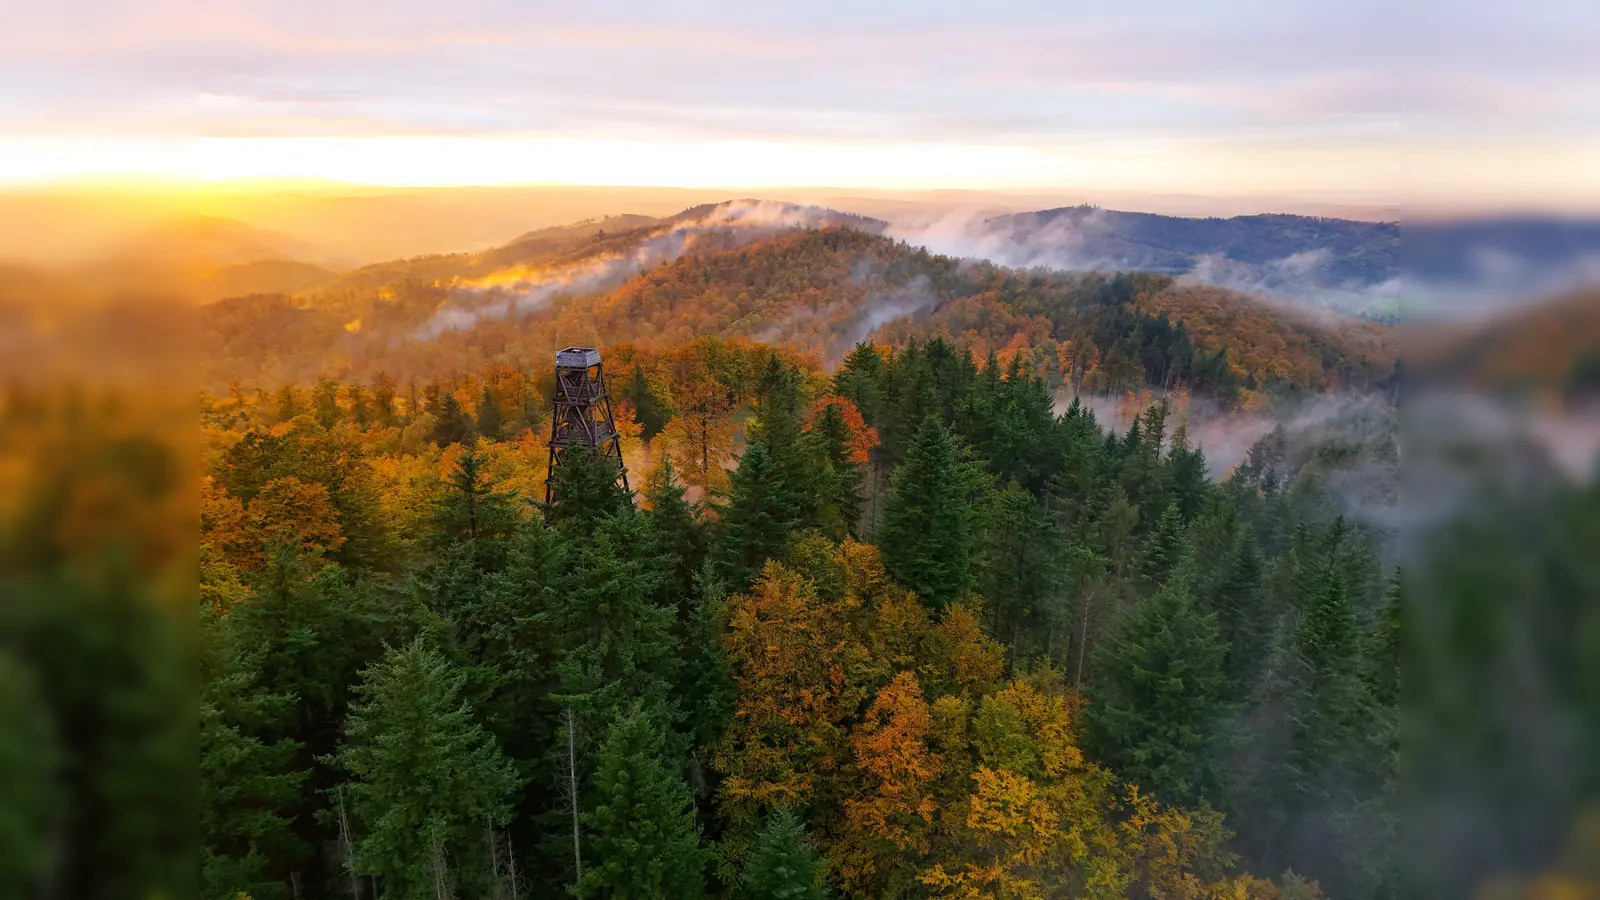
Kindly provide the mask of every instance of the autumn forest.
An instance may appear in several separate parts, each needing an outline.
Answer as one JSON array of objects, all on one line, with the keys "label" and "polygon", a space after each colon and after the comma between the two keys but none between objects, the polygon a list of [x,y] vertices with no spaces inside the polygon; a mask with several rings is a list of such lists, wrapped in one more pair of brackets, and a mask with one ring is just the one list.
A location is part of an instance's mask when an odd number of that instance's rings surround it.
[{"label": "autumn forest", "polygon": [[[1388,525],[1351,507],[1344,482],[1378,472],[1380,501],[1393,503],[1392,338],[1372,322],[1334,329],[1256,300],[1153,276],[1025,272],[931,256],[851,222],[747,234],[730,227],[692,235],[703,246],[591,289],[568,278],[552,302],[520,311],[504,288],[468,295],[439,280],[441,257],[406,262],[367,285],[226,300],[203,310],[216,337],[202,409],[201,738],[202,882],[207,897],[962,898],[1305,898],[1395,892],[1400,580]],[[608,459],[571,450],[545,504],[553,338],[597,336],[632,492]],[[1220,476],[1190,432],[1191,409],[1259,410],[1338,388],[1363,397],[1364,427],[1314,441],[1278,427]],[[620,239],[600,233],[539,251],[581,260]],[[419,334],[431,315],[473,301],[471,326]]]}]

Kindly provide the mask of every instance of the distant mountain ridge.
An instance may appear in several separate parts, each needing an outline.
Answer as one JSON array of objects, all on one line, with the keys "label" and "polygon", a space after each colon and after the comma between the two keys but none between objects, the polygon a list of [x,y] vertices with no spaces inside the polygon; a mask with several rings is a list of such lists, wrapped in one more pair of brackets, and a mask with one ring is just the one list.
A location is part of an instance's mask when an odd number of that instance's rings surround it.
[{"label": "distant mountain ridge", "polygon": [[1383,319],[1394,318],[1400,288],[1401,226],[1396,223],[1278,214],[1238,216],[1230,218],[1191,218],[1077,206],[997,216],[973,222],[897,229],[896,235],[951,255],[980,256],[1009,266],[1147,272],[1185,277],[1231,289],[1270,295],[1348,313]]}]

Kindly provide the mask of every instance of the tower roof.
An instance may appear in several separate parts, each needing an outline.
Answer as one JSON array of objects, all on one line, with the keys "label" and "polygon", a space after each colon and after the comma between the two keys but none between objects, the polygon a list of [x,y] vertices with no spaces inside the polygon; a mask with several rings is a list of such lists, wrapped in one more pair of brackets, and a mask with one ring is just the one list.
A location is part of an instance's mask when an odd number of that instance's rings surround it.
[{"label": "tower roof", "polygon": [[559,350],[556,355],[556,367],[561,368],[586,368],[600,364],[600,354],[597,348],[573,347]]}]

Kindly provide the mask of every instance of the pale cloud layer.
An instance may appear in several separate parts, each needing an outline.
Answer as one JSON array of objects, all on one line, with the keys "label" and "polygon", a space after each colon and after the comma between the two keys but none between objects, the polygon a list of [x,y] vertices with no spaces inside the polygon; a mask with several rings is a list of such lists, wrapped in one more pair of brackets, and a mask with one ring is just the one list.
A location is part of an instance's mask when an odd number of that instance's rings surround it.
[{"label": "pale cloud layer", "polygon": [[[504,142],[588,141],[607,146],[786,146],[803,158],[818,148],[864,148],[862,160],[916,146],[930,157],[1015,168],[1015,172],[948,172],[948,186],[1012,184],[1033,179],[1151,180],[1163,189],[1237,189],[1252,169],[1271,188],[1397,196],[1406,155],[1513,125],[1527,146],[1590,147],[1600,102],[1592,74],[1598,18],[1576,3],[1450,4],[1227,2],[1222,3],[816,2],[541,3],[523,0],[176,2],[169,0],[34,3],[0,0],[0,141],[11,141],[13,169],[45,178],[77,158],[59,143],[96,139],[133,148],[208,137],[209,149],[188,148],[215,170],[245,169],[261,138],[429,139],[436,150],[489,138]],[[388,144],[392,161],[409,159],[414,182],[437,180],[423,144]],[[521,180],[572,180],[530,164]],[[805,183],[826,183],[836,172],[821,164]]]}]

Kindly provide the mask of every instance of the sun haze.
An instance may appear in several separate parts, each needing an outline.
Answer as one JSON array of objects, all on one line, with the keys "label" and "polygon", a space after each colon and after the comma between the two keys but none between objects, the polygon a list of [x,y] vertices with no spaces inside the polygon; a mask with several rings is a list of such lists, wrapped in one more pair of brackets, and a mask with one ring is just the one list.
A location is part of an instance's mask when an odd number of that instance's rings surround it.
[{"label": "sun haze", "polygon": [[[758,9],[742,3],[564,5],[486,0],[437,10],[417,4],[226,3],[199,8],[166,0],[106,8],[82,2],[14,10],[1,41],[9,94],[0,109],[0,185],[221,183],[245,179],[308,179],[390,187],[532,184],[795,188],[1137,191],[1393,205],[1410,188],[1437,199],[1569,204],[1593,196],[1592,138],[1570,126],[1586,101],[1560,86],[1565,69],[1580,62],[1585,30],[1575,20],[1567,46],[1519,46],[1517,22],[1444,23],[1437,48],[1410,45],[1404,20],[1374,37],[1373,23],[1396,18],[1375,2],[1315,8],[1234,0],[1222,8],[1167,2],[1099,7],[1031,2],[777,5]],[[1514,67],[1538,51],[1539,67],[1518,75],[1541,101],[1515,131],[1461,159],[1461,134],[1507,114],[1472,48],[1491,33],[1506,41]]]}]

